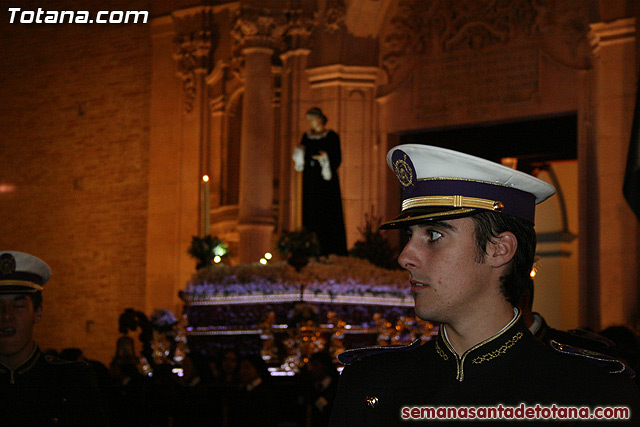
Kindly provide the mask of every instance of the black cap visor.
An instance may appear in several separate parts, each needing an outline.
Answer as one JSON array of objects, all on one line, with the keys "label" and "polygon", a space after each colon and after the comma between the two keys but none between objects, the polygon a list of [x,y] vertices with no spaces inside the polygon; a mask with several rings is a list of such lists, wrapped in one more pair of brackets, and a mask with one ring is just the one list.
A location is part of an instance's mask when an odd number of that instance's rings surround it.
[{"label": "black cap visor", "polygon": [[444,219],[452,219],[469,216],[479,211],[479,209],[442,207],[429,207],[425,208],[421,208],[409,209],[403,212],[397,217],[380,225],[379,229],[383,230],[392,229],[399,229],[408,227],[420,223]]}]

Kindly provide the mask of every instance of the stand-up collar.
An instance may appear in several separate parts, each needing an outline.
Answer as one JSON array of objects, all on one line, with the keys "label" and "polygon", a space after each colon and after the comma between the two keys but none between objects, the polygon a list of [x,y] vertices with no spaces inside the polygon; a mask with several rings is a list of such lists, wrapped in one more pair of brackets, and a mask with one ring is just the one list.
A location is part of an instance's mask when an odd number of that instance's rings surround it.
[{"label": "stand-up collar", "polygon": [[1,363],[0,364],[0,375],[9,374],[9,381],[11,384],[15,383],[16,376],[23,375],[32,369],[36,364],[42,354],[37,345],[34,344],[33,350],[28,358],[19,366],[15,369],[12,370]]},{"label": "stand-up collar", "polygon": [[521,343],[527,331],[526,327],[522,321],[520,312],[516,307],[513,319],[502,329],[498,333],[474,346],[459,356],[450,343],[447,336],[446,327],[442,327],[436,339],[435,350],[439,356],[451,370],[457,381],[461,382],[465,379],[465,375],[469,375],[478,370],[496,363],[513,352],[514,347]]},{"label": "stand-up collar", "polygon": [[537,313],[532,313],[533,321],[533,322],[528,328],[532,334],[532,335],[537,336],[538,332],[542,331],[548,327],[544,319]]}]

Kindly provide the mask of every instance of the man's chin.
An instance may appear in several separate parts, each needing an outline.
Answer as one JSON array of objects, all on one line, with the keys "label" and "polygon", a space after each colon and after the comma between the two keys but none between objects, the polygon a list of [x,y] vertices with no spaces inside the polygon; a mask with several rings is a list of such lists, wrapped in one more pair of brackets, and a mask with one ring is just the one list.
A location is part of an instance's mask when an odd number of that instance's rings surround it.
[{"label": "man's chin", "polygon": [[25,344],[24,342],[16,342],[13,340],[6,338],[0,338],[0,362],[12,360],[12,359],[25,357],[29,355],[33,349],[33,345],[31,341]]},{"label": "man's chin", "polygon": [[414,307],[414,310],[416,317],[424,321],[435,322],[433,314],[429,311],[424,309],[420,309],[419,307]]}]

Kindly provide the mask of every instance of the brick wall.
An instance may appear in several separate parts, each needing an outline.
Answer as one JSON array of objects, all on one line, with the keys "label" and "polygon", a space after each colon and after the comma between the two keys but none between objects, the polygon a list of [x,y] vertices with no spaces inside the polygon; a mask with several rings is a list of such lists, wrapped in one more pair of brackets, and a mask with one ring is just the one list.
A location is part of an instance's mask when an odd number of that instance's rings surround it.
[{"label": "brick wall", "polygon": [[[13,186],[14,190],[0,193],[0,250],[11,249],[33,253],[51,264],[53,275],[44,292],[44,319],[36,329],[36,339],[42,348],[81,347],[87,356],[108,363],[113,356],[118,335],[117,322],[119,314],[128,306],[143,310],[145,298],[145,259],[151,58],[149,24],[107,25],[87,24],[9,24],[9,14],[5,6],[0,16],[0,185]],[[151,10],[150,1],[91,2],[90,1],[14,2],[23,9],[90,10]]]}]

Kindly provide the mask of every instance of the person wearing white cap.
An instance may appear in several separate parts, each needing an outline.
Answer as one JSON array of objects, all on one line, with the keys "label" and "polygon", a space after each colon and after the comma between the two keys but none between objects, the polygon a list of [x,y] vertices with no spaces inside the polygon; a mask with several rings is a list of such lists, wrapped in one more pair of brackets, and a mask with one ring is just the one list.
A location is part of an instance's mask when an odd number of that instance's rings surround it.
[{"label": "person wearing white cap", "polygon": [[0,394],[2,426],[45,426],[49,425],[72,426],[103,426],[108,424],[105,402],[99,391],[94,373],[88,364],[81,362],[67,362],[43,353],[33,340],[33,328],[42,320],[42,289],[51,276],[51,270],[45,262],[30,254],[14,251],[0,251]]},{"label": "person wearing white cap", "polygon": [[[606,425],[640,425],[640,395],[627,366],[614,358],[582,350],[556,342],[546,345],[535,339],[525,325],[517,307],[533,264],[536,244],[534,227],[535,205],[555,194],[552,186],[532,176],[487,160],[441,148],[409,143],[390,149],[386,160],[403,188],[402,212],[399,216],[383,224],[381,228],[401,228],[407,230],[408,240],[397,261],[408,271],[417,317],[440,324],[438,336],[422,345],[419,340],[407,346],[348,350],[338,357],[346,366],[342,373],[330,426],[386,426],[403,425],[412,420],[442,423],[467,422],[495,416],[500,425],[511,422],[520,425],[524,417],[534,417],[537,425],[552,418],[589,416],[596,407],[624,407],[630,411],[632,419],[617,420]],[[557,406],[583,408],[582,413],[552,412]]]}]

